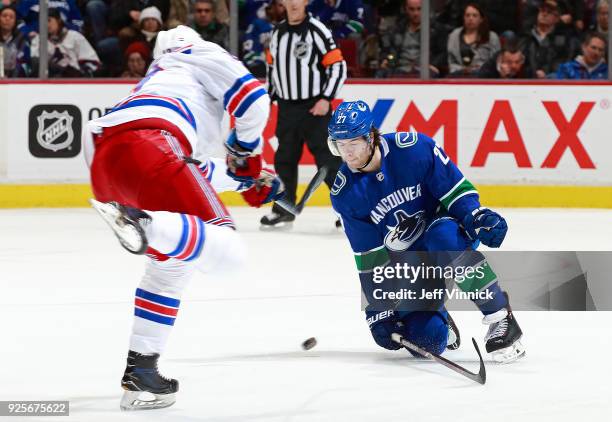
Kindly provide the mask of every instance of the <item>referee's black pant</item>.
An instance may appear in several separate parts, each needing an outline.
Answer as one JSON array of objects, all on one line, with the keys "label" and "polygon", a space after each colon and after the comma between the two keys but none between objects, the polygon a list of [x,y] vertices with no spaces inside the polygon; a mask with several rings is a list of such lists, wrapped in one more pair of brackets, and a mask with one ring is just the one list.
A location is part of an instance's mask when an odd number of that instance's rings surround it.
[{"label": "referee's black pant", "polygon": [[[302,155],[304,140],[315,159],[317,167],[327,166],[329,170],[324,183],[331,189],[338,170],[342,162],[340,158],[331,154],[327,145],[327,126],[331,116],[331,108],[326,116],[314,116],[309,111],[319,99],[312,99],[302,101],[291,101],[279,100],[276,134],[278,141],[278,147],[275,154],[275,170],[286,187],[286,198],[295,204],[298,178],[298,164]],[[275,205],[272,210],[283,215],[283,209]]]}]

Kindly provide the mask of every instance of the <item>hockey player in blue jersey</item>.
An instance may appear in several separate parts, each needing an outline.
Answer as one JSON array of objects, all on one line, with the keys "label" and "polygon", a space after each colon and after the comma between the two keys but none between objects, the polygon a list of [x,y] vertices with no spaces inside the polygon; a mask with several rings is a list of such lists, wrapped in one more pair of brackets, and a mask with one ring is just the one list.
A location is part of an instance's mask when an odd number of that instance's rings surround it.
[{"label": "hockey player in blue jersey", "polygon": [[[368,302],[372,301],[375,274],[382,274],[375,269],[411,259],[416,251],[425,251],[438,266],[469,266],[485,274],[456,284],[464,292],[487,292],[486,298],[473,300],[484,315],[483,323],[490,326],[485,337],[486,349],[497,362],[512,362],[525,354],[521,341],[522,332],[510,308],[507,294],[500,289],[496,276],[483,255],[475,250],[479,242],[491,247],[500,247],[507,231],[506,221],[497,213],[480,205],[478,193],[474,187],[431,138],[415,132],[402,132],[382,134],[374,127],[372,113],[364,101],[341,103],[333,114],[328,127],[330,150],[345,161],[338,173],[331,192],[332,205],[341,218],[346,235],[354,252],[363,292]],[[396,331],[409,341],[431,352],[439,354],[455,340],[449,337],[449,316],[442,300],[429,310],[398,310],[396,301],[386,309],[368,304],[365,315],[376,344],[395,351],[401,347],[390,338]]]}]

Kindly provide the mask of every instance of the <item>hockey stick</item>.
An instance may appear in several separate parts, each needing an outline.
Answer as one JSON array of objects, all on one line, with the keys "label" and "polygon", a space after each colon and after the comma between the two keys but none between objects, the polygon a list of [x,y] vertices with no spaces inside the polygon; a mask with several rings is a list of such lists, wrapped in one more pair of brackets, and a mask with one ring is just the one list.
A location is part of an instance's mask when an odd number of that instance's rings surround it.
[{"label": "hockey stick", "polygon": [[284,198],[278,199],[275,203],[288,212],[297,217],[302,211],[306,203],[312,195],[321,184],[324,180],[328,173],[328,168],[324,166],[319,168],[315,175],[311,180],[308,185],[302,197],[298,203],[294,205],[288,200]]},{"label": "hockey stick", "polygon": [[427,351],[407,341],[399,333],[392,333],[391,337],[393,341],[409,349],[418,353],[425,357],[435,361],[456,372],[476,382],[484,385],[486,381],[486,370],[482,356],[475,339],[471,338],[479,357],[480,363],[479,373],[474,373],[469,371],[456,363],[449,360],[439,355]]}]

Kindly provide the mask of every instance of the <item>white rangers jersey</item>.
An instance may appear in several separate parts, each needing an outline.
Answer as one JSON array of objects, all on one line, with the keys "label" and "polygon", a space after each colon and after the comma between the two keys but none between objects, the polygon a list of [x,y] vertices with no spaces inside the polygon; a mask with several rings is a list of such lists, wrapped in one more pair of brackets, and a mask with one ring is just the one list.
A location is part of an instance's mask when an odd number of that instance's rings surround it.
[{"label": "white rangers jersey", "polygon": [[104,128],[146,118],[161,118],[177,126],[189,141],[197,159],[204,161],[218,150],[223,140],[222,124],[225,110],[235,118],[236,135],[241,144],[259,153],[263,145],[262,134],[268,118],[270,101],[264,86],[236,59],[218,45],[202,40],[196,32],[184,26],[180,26],[172,30],[159,32],[154,53],[155,58],[146,75],[133,90],[129,96],[121,101],[107,114],[88,123],[89,132],[98,133]]}]

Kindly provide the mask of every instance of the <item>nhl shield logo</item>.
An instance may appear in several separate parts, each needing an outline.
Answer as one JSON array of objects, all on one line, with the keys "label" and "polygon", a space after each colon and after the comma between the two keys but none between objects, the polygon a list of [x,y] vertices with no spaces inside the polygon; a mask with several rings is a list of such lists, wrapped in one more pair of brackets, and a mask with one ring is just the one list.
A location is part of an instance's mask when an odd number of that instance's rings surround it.
[{"label": "nhl shield logo", "polygon": [[299,60],[306,58],[309,54],[311,48],[310,44],[304,41],[300,41],[295,44],[295,46],[293,52],[294,56]]},{"label": "nhl shield logo", "polygon": [[43,158],[68,158],[77,156],[80,152],[81,148],[80,135],[81,137],[81,114],[79,108],[73,105],[61,105],[37,105],[30,110],[29,119],[29,148],[33,156]]},{"label": "nhl shield logo", "polygon": [[67,111],[61,112],[54,111],[50,113],[44,111],[37,117],[38,127],[36,134],[36,139],[41,147],[53,151],[58,151],[62,149],[69,148],[74,139],[74,133],[72,127],[73,117]]}]

